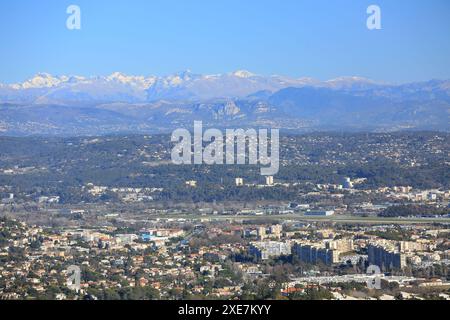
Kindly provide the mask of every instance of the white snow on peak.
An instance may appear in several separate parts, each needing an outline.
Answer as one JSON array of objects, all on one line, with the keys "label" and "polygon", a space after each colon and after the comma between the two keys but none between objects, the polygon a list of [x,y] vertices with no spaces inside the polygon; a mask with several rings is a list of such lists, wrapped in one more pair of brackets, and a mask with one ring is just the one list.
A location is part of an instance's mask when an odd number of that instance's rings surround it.
[{"label": "white snow on peak", "polygon": [[15,87],[26,89],[35,88],[49,88],[54,87],[58,85],[63,81],[61,78],[55,77],[47,73],[39,73],[32,78],[28,80],[21,84],[15,85]]},{"label": "white snow on peak", "polygon": [[0,87],[3,91],[10,89],[20,90],[33,89],[39,89],[36,95],[41,91],[44,96],[49,97],[54,96],[60,99],[84,94],[88,96],[101,97],[110,96],[114,99],[121,99],[128,96],[138,100],[167,98],[173,96],[177,98],[184,97],[193,97],[210,99],[216,97],[244,97],[259,91],[267,91],[274,92],[289,87],[301,87],[308,86],[325,87],[337,89],[341,88],[350,89],[364,88],[373,83],[369,80],[359,77],[343,77],[325,82],[309,78],[293,78],[277,75],[268,76],[258,75],[245,70],[239,70],[231,73],[213,74],[207,75],[195,74],[188,70],[166,76],[142,76],[128,75],[121,72],[115,72],[106,76],[93,76],[85,77],[69,75],[53,76],[47,73],[41,73],[22,83]]},{"label": "white snow on peak", "polygon": [[355,76],[342,76],[344,77],[340,77],[330,80],[326,81],[327,83],[344,82],[362,82],[373,83],[373,81],[369,79],[361,77]]},{"label": "white snow on peak", "polygon": [[147,78],[143,76],[129,76],[123,73],[119,72],[115,72],[110,75],[106,77],[105,78],[106,81],[111,82],[117,82],[123,84],[125,84],[138,87],[143,89],[147,89],[152,85],[155,83],[156,79],[155,77],[149,77]]},{"label": "white snow on peak", "polygon": [[250,78],[256,76],[256,75],[248,71],[244,70],[238,70],[234,72],[233,75],[240,78]]}]

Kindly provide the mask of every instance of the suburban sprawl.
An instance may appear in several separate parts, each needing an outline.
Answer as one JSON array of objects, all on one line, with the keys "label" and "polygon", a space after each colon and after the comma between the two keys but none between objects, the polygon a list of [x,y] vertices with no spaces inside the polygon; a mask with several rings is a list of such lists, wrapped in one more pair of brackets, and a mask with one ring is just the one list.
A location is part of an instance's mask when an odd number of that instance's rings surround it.
[{"label": "suburban sprawl", "polygon": [[[373,300],[450,299],[450,169],[450,134],[441,132],[404,132],[400,133],[316,133],[297,135],[282,133],[280,139],[280,172],[273,176],[261,176],[258,165],[176,165],[171,162],[171,141],[168,135],[142,135],[90,137],[0,137],[0,299],[102,300],[205,299]],[[73,270],[80,272],[79,285],[74,279]]]}]

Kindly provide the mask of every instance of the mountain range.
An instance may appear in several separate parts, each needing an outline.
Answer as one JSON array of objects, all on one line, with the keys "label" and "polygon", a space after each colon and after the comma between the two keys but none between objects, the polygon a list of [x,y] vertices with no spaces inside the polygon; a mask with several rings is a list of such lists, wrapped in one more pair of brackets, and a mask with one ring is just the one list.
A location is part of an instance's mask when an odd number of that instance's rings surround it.
[{"label": "mountain range", "polygon": [[392,131],[408,129],[417,130],[449,130],[450,98],[450,80],[440,80],[403,84],[392,84],[382,83],[359,77],[343,77],[327,81],[321,81],[310,78],[293,78],[281,76],[261,76],[245,71],[214,75],[200,75],[187,71],[165,77],[149,76],[131,76],[116,72],[106,77],[54,76],[42,73],[20,84],[0,84],[0,135],[89,135],[119,133],[165,132],[180,127],[192,127],[193,120],[203,120],[206,126],[223,127],[272,127],[299,132],[315,130]]}]

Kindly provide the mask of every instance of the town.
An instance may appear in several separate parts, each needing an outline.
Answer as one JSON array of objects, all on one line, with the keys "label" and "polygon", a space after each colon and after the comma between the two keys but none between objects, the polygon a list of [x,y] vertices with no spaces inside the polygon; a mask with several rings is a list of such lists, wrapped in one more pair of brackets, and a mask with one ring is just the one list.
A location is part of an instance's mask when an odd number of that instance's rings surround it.
[{"label": "town", "polygon": [[[217,221],[210,219],[159,219],[147,222],[145,226],[131,225],[121,228],[108,227],[98,228],[50,228],[31,226],[13,220],[1,219],[0,298],[5,299],[249,299],[335,299],[339,300],[360,299],[450,299],[448,276],[450,261],[449,239],[450,229],[438,224],[386,225],[318,222],[233,220]],[[81,288],[72,289],[68,283],[68,269],[71,265],[81,268]],[[370,265],[379,266],[381,274],[367,274],[366,270]],[[373,288],[369,285],[373,279],[380,279],[380,288]]]},{"label": "town", "polygon": [[[429,133],[280,135],[280,171],[278,175],[262,177],[258,166],[245,165],[241,166],[173,165],[170,161],[171,142],[169,136],[116,136],[96,138],[0,138],[0,199],[0,299],[105,300],[207,299],[348,300],[392,300],[449,299],[450,231],[448,133]],[[80,286],[75,288],[70,281],[70,270],[75,267],[80,269]]]}]

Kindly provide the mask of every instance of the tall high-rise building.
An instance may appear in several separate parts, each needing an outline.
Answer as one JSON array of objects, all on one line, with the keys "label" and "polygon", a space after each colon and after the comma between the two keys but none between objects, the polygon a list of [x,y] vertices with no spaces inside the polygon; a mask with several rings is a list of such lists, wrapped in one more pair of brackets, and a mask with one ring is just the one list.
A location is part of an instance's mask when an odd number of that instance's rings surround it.
[{"label": "tall high-rise building", "polygon": [[282,229],[282,225],[272,225],[270,228],[270,232],[272,236],[279,238],[277,239],[281,238]]},{"label": "tall high-rise building", "polygon": [[260,240],[264,240],[266,237],[266,227],[264,226],[262,226],[257,229],[257,235]]},{"label": "tall high-rise building", "polygon": [[342,239],[338,240],[327,241],[325,245],[327,249],[336,250],[337,250],[344,253],[347,252],[353,251],[354,247],[353,240],[351,239]]},{"label": "tall high-rise building", "polygon": [[375,265],[379,266],[382,270],[402,269],[406,267],[406,256],[394,248],[387,248],[380,245],[375,245],[371,244],[367,247],[368,251],[368,259],[369,263]]},{"label": "tall high-rise building", "polygon": [[293,246],[292,251],[293,255],[295,255],[300,261],[311,264],[316,264],[319,262],[329,265],[335,264],[339,262],[340,251],[320,247],[312,245],[298,244],[298,243]]},{"label": "tall high-rise building", "polygon": [[291,255],[291,246],[289,243],[270,241],[265,242],[252,243],[249,250],[249,253],[254,256],[260,260],[265,260],[269,259],[273,257],[278,257],[282,255]]}]

